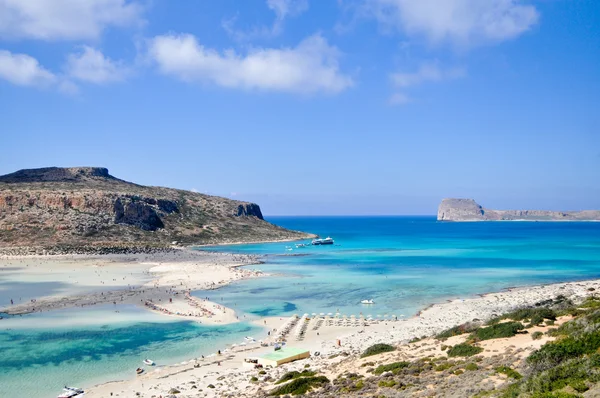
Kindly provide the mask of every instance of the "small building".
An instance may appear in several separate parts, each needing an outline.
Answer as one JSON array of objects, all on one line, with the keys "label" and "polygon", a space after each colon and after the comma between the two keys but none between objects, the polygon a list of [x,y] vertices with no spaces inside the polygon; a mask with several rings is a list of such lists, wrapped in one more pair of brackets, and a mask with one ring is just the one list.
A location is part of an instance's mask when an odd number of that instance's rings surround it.
[{"label": "small building", "polygon": [[265,366],[270,366],[274,367],[297,360],[305,359],[310,357],[310,351],[304,349],[289,347],[286,346],[276,351],[270,352],[262,355],[258,357],[258,364]]}]

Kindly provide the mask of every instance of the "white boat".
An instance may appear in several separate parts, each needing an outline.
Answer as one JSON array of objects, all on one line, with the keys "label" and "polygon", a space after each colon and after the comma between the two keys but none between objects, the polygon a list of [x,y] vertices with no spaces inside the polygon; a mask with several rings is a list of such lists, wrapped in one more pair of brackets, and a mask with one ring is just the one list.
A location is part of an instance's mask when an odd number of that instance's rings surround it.
[{"label": "white boat", "polygon": [[144,364],[149,366],[153,366],[155,365],[154,361],[153,361],[149,359],[145,359],[143,362]]},{"label": "white boat", "polygon": [[315,239],[310,243],[313,245],[330,245],[334,244],[334,240],[332,238],[328,237],[324,239]]},{"label": "white boat", "polygon": [[366,300],[361,300],[361,304],[375,304],[374,300],[372,299],[367,300],[365,299]]},{"label": "white boat", "polygon": [[84,390],[80,388],[74,387],[65,386],[64,389],[66,391],[73,391],[79,394],[85,393],[84,392]]},{"label": "white boat", "polygon": [[80,394],[74,391],[68,390],[65,389],[65,391],[56,397],[59,398],[70,398],[78,395]]}]

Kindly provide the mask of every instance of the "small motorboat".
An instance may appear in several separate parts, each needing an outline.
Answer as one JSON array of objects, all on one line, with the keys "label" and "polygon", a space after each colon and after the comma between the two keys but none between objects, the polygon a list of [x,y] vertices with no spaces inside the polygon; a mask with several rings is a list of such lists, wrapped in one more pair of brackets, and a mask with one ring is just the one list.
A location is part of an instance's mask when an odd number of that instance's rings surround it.
[{"label": "small motorboat", "polygon": [[374,300],[372,299],[368,299],[370,300],[364,299],[366,300],[361,300],[360,304],[375,304]]},{"label": "small motorboat", "polygon": [[144,361],[143,359],[143,363],[148,366],[154,366],[155,364],[155,362],[149,359],[145,359]]},{"label": "small motorboat", "polygon": [[56,397],[59,398],[70,398],[78,395],[80,394],[74,391],[68,390],[65,389],[65,391]]},{"label": "small motorboat", "polygon": [[141,374],[145,371],[143,370],[145,369],[139,368],[136,369],[136,374],[140,375]]},{"label": "small motorboat", "polygon": [[85,393],[84,392],[84,390],[80,388],[74,387],[65,386],[64,389],[66,391],[73,391],[79,394]]}]

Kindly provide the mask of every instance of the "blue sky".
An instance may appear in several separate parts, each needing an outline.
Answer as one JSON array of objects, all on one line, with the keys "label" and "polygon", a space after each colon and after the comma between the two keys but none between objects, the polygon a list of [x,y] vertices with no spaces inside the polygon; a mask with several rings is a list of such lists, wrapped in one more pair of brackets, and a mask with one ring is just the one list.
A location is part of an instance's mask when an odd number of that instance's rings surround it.
[{"label": "blue sky", "polygon": [[594,0],[418,0],[258,0],[236,1],[96,0],[0,0],[0,135],[1,139],[0,174],[31,167],[92,165],[108,167],[114,176],[144,184],[174,187],[258,202],[266,214],[433,214],[443,197],[472,197],[488,208],[600,209],[600,4]]}]

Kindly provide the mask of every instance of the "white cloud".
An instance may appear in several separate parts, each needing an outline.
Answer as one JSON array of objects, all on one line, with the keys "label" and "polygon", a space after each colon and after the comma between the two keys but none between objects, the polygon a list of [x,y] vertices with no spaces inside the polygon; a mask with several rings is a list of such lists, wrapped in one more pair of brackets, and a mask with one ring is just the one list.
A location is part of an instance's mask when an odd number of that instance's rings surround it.
[{"label": "white cloud", "polygon": [[405,94],[398,92],[392,95],[389,100],[390,104],[395,105],[403,105],[407,104],[411,102],[411,98],[409,97]]},{"label": "white cloud", "polygon": [[65,39],[69,40],[97,38],[107,26],[131,26],[141,22],[142,7],[138,2],[131,0],[0,0],[0,38],[29,38],[47,40]]},{"label": "white cloud", "polygon": [[395,73],[391,75],[391,79],[394,85],[401,88],[404,88],[420,84],[426,82],[435,82],[445,80],[460,78],[466,76],[466,71],[462,68],[456,68],[444,70],[435,64],[422,64],[417,71],[408,73],[402,72]]},{"label": "white cloud", "polygon": [[15,54],[5,50],[0,50],[0,78],[4,79],[16,85],[36,87],[46,87],[52,85],[57,81],[57,77],[51,72],[46,69],[34,58],[25,54]]},{"label": "white cloud", "polygon": [[[466,70],[462,68],[441,69],[436,63],[426,63],[421,65],[417,71],[413,72],[398,72],[390,75],[390,78],[393,84],[397,89],[402,90],[428,82],[440,82],[446,80],[451,80],[461,78],[466,76]],[[393,94],[390,99],[390,104],[397,105],[403,105],[413,101],[411,98],[403,92],[398,91]]]},{"label": "white cloud", "polygon": [[433,43],[449,42],[462,46],[469,46],[491,41],[502,41],[516,37],[528,30],[538,22],[539,15],[535,7],[531,5],[525,5],[519,0],[367,0],[367,10],[383,24],[397,28],[410,36],[424,36]]},{"label": "white cloud", "polygon": [[194,36],[187,34],[158,36],[151,40],[149,46],[149,55],[157,64],[161,72],[189,82],[195,81],[212,83],[223,87],[287,92],[308,93],[320,92],[337,93],[351,86],[353,82],[350,77],[341,73],[338,66],[339,51],[319,35],[310,36],[294,48],[267,49],[254,49],[244,55],[238,54],[233,50],[227,50],[222,53],[201,45]]},{"label": "white cloud", "polygon": [[299,15],[308,9],[308,0],[267,0],[267,5],[270,9],[274,11],[276,18],[274,24],[272,28],[272,32],[276,35],[280,33],[282,28],[283,22],[288,15],[293,16]]},{"label": "white cloud", "polygon": [[107,57],[101,52],[88,46],[83,46],[81,52],[76,54],[70,54],[67,59],[66,72],[71,78],[92,83],[99,84],[114,82],[124,80],[131,71],[120,62],[113,61]]},{"label": "white cloud", "polygon": [[237,16],[223,21],[222,26],[226,31],[230,35],[236,40],[243,41],[251,40],[257,38],[268,38],[278,36],[282,32],[285,19],[289,16],[296,16],[301,14],[308,9],[308,0],[266,0],[267,7],[275,13],[275,19],[272,26],[263,26],[255,27],[247,32],[235,29],[234,26],[237,20]]}]

